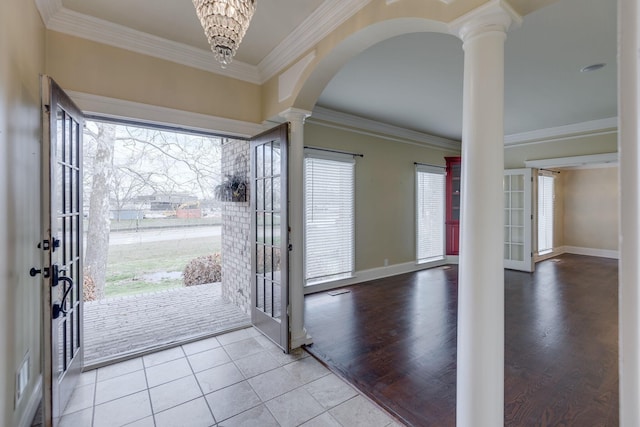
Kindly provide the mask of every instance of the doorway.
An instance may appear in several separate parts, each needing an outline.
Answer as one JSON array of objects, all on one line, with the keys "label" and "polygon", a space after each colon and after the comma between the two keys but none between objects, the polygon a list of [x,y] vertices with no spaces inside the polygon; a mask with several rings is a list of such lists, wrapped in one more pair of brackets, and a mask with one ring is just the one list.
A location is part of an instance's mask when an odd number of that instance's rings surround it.
[{"label": "doorway", "polygon": [[133,123],[93,119],[86,122],[84,133],[84,191],[83,210],[85,218],[84,237],[84,293],[85,369],[192,340],[247,326],[250,318],[242,309],[223,298],[222,271],[222,210],[227,198],[228,180],[222,176],[222,138],[211,134],[194,133]]}]

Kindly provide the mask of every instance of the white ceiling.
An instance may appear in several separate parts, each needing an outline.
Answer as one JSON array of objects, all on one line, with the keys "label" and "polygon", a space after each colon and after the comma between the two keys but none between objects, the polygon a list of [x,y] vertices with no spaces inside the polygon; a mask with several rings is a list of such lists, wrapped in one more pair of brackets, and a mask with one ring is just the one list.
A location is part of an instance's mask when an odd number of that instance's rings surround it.
[{"label": "white ceiling", "polygon": [[[617,113],[616,78],[616,0],[559,0],[524,17],[523,25],[508,32],[505,50],[505,130],[506,135],[615,117]],[[459,39],[453,36],[431,33],[417,33],[400,36],[377,44],[353,59],[331,81],[319,99],[318,106],[359,116],[417,131],[459,140],[461,133],[463,51]],[[209,49],[190,0],[36,0],[41,11],[49,9],[49,19],[66,11],[73,19],[88,18],[94,25],[115,24],[162,39],[189,47],[198,52]],[[268,68],[268,75],[275,71],[274,53],[291,42],[291,34],[298,34],[341,6],[351,14],[367,2],[352,0],[258,0],[256,14],[233,63],[242,70]],[[536,0],[514,0],[520,11],[551,2]],[[600,62],[608,64],[603,69],[590,73],[580,73],[581,67]],[[73,32],[73,27],[66,24],[64,32]],[[49,27],[57,30],[54,18]],[[254,77],[259,81],[270,75]]]}]

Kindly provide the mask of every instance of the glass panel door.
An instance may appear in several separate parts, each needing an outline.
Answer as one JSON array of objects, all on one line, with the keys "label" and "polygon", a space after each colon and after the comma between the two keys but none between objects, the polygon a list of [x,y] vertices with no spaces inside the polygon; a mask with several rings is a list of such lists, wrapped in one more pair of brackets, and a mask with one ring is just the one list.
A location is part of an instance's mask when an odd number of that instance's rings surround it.
[{"label": "glass panel door", "polygon": [[42,195],[43,240],[39,243],[43,253],[43,305],[44,327],[44,401],[43,407],[45,419],[53,425],[57,425],[78,379],[82,366],[82,286],[83,282],[82,267],[82,153],[83,115],[71,100],[51,78],[42,76],[43,120],[42,171],[43,178]]},{"label": "glass panel door", "polygon": [[504,196],[505,216],[504,239],[504,250],[505,268],[533,272],[533,264],[531,240],[531,175],[531,169],[514,169],[504,171]]},{"label": "glass panel door", "polygon": [[289,344],[287,307],[288,301],[288,256],[287,239],[288,233],[287,210],[287,151],[288,123],[253,138],[251,149],[251,188],[250,197],[252,209],[252,315],[252,322],[261,332],[284,350],[288,352]]}]

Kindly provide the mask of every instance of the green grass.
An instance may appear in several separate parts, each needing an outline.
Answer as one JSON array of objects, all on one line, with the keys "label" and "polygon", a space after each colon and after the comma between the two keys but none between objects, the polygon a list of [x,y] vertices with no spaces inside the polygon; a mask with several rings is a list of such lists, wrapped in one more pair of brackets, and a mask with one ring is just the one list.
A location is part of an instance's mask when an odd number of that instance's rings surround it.
[{"label": "green grass", "polygon": [[199,256],[220,252],[221,248],[221,237],[213,237],[184,239],[168,242],[152,242],[135,244],[110,246],[109,250],[105,296],[110,297],[152,292],[183,286],[181,279],[163,279],[159,281],[144,280],[143,276],[152,273],[182,271],[190,260]]}]

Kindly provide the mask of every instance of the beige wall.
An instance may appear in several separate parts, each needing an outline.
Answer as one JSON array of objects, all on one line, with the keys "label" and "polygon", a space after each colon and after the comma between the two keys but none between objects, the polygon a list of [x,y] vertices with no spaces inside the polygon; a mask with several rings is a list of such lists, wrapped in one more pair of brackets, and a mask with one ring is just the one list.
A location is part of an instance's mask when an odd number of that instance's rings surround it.
[{"label": "beige wall", "polygon": [[305,127],[305,145],[309,146],[329,148],[363,154],[363,158],[356,158],[356,221],[356,270],[359,271],[384,266],[384,259],[388,259],[389,265],[415,261],[415,177],[414,161],[445,166],[444,156],[456,155],[455,153],[392,141],[308,123]]},{"label": "beige wall", "polygon": [[261,90],[259,86],[190,67],[52,31],[47,31],[46,68],[48,73],[65,89],[140,103],[255,123],[262,122],[261,99]]},{"label": "beige wall", "polygon": [[[31,266],[40,266],[40,254],[36,247],[40,232],[40,130],[39,73],[44,72],[45,31],[33,1],[17,0],[3,0],[0,4],[0,204],[0,237],[0,300],[2,304],[0,311],[0,426],[18,426],[22,418],[26,418],[26,408],[40,374],[40,279],[31,278],[28,273]],[[25,395],[14,409],[14,394],[15,374],[26,353],[30,353],[31,367],[30,379]]]},{"label": "beige wall", "polygon": [[564,191],[564,245],[577,247],[618,251],[618,209],[619,200],[618,167],[603,168],[566,170],[562,171]]}]

